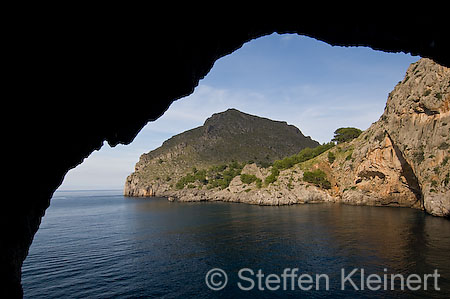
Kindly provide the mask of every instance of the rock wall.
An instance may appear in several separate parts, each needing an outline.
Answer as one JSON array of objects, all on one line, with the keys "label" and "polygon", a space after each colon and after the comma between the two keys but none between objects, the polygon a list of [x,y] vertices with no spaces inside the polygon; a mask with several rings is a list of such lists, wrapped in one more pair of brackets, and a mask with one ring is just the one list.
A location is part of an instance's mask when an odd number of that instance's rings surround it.
[{"label": "rock wall", "polygon": [[434,215],[450,215],[450,185],[449,181],[450,163],[450,138],[450,69],[439,65],[428,59],[421,59],[419,62],[410,66],[404,80],[395,87],[388,100],[381,124],[397,146],[397,150],[403,154],[404,158],[417,178],[419,186],[423,195],[423,202],[425,210]]},{"label": "rock wall", "polygon": [[351,145],[354,149],[348,168],[336,166],[334,174],[340,180],[340,186],[347,190],[342,192],[342,201],[349,203],[359,203],[383,205],[397,205],[424,209],[430,214],[438,216],[449,216],[450,210],[450,185],[449,181],[450,163],[450,114],[449,110],[450,96],[450,69],[439,65],[428,59],[421,59],[416,63],[412,64],[407,71],[405,77],[394,89],[389,95],[385,110],[379,121],[375,123],[356,140]]},{"label": "rock wall", "polygon": [[[342,202],[350,204],[358,204],[384,206],[396,206],[418,208],[422,208],[422,197],[415,174],[409,171],[410,167],[404,159],[401,153],[396,150],[391,138],[387,135],[379,142],[370,145],[366,153],[361,157],[359,152],[355,150],[351,158],[356,160],[348,171],[341,171],[338,167],[333,175],[343,181],[341,187],[341,194]],[[342,175],[352,180],[343,180]],[[360,146],[357,143],[355,147]]]}]

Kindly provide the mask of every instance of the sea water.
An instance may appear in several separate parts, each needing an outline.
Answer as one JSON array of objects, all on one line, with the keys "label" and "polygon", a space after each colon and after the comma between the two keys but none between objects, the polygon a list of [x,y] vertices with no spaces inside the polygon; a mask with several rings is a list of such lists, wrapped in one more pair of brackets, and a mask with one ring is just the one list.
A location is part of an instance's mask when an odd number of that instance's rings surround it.
[{"label": "sea water", "polygon": [[[431,216],[421,211],[404,208],[353,206],[334,204],[313,204],[286,206],[263,206],[218,202],[170,202],[163,198],[129,198],[121,196],[121,191],[57,191],[35,237],[23,267],[22,283],[25,298],[178,298],[252,297],[265,298],[296,296],[317,298],[342,296],[351,297],[444,298],[450,296],[450,220]],[[432,275],[436,270],[439,277],[428,276],[424,285],[424,275]],[[391,275],[397,275],[391,288]],[[412,289],[406,285],[409,276],[411,285]]]}]

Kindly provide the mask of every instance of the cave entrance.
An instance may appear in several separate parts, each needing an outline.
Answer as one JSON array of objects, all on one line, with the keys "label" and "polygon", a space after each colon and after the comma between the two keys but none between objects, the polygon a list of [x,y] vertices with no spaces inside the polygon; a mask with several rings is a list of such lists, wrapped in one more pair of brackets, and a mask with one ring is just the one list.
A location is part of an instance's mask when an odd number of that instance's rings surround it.
[{"label": "cave entrance", "polygon": [[[420,58],[408,55],[379,52],[365,47],[348,48],[344,47],[333,47],[325,43],[306,37],[287,34],[283,35],[273,34],[249,42],[233,53],[218,60],[212,70],[200,83],[192,95],[174,102],[166,113],[158,120],[147,124],[130,145],[111,148],[105,144],[100,151],[95,152],[80,165],[67,174],[63,183],[55,194],[54,200],[64,200],[64,192],[71,192],[75,190],[110,190],[122,192],[126,177],[132,172],[140,155],[158,147],[166,140],[172,136],[202,125],[205,120],[213,114],[234,108],[243,112],[275,120],[284,121],[299,128],[303,134],[321,143],[330,141],[337,127],[356,127],[364,130],[380,117],[385,106],[387,96],[398,81],[402,79],[408,66]],[[36,271],[44,273],[47,264],[38,269],[33,267],[41,262],[42,254],[53,254],[54,261],[59,259],[58,243],[49,253],[45,249],[49,230],[43,230],[48,224],[50,218],[60,212],[60,206],[52,204],[42,219],[41,229],[36,235],[25,263],[23,281],[25,292],[34,282],[30,273]],[[111,223],[103,223],[92,214],[92,219],[99,228],[110,227]],[[83,210],[75,208],[67,210],[67,216],[75,216]],[[67,229],[76,233],[78,227],[74,225]],[[59,227],[59,231],[64,231],[64,227]],[[65,242],[63,235],[59,240]],[[39,250],[41,255],[34,253]],[[73,271],[80,271],[79,267]]]},{"label": "cave entrance", "polygon": [[140,155],[158,147],[166,140],[172,136],[202,125],[211,114],[234,108],[243,112],[275,120],[285,121],[299,128],[304,135],[323,143],[331,140],[334,130],[340,127],[356,127],[364,130],[380,117],[385,106],[387,97],[397,82],[403,78],[408,66],[420,57],[403,54],[386,53],[366,47],[338,47],[307,37],[294,34],[273,34],[250,41],[231,54],[216,61],[211,71],[199,84],[194,93],[187,97],[174,102],[162,117],[144,127],[132,143],[126,146],[119,145],[111,149],[106,143],[100,151],[93,152],[89,158],[67,174],[63,183],[58,190],[87,189],[121,189],[128,174],[132,172]]}]

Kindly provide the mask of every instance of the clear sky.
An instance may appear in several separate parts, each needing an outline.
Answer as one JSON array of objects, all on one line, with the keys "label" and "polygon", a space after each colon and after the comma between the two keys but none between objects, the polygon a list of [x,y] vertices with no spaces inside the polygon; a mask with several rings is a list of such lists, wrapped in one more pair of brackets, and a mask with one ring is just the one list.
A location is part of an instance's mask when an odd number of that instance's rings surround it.
[{"label": "clear sky", "polygon": [[60,190],[87,189],[122,189],[128,174],[132,172],[141,154],[159,147],[163,141],[178,133],[202,125],[205,120],[214,113],[223,111],[229,108],[235,108],[244,112],[277,120],[283,120],[298,127],[304,134],[322,143],[330,141],[336,128],[350,126],[366,129],[381,116],[389,93],[398,82],[402,80],[409,65],[421,58],[401,53],[386,53],[363,47],[334,47],[311,38],[291,34],[285,35],[274,34],[251,41],[235,52],[218,60],[210,72],[200,83],[192,95],[176,101],[160,119],[146,125],[131,145],[111,148],[105,143],[101,150],[94,153],[79,166],[68,173]]}]

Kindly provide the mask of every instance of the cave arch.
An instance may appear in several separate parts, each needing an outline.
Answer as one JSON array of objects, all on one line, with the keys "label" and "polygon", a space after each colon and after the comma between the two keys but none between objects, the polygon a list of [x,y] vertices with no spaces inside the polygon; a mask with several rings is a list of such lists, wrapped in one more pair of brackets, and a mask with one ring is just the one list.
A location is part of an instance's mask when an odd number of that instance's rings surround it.
[{"label": "cave arch", "polygon": [[[286,122],[300,128],[305,135],[309,135],[321,143],[330,141],[333,137],[333,131],[339,126],[350,126],[366,129],[381,115],[386,104],[386,96],[393,88],[398,79],[404,77],[404,72],[409,64],[417,61],[420,57],[382,52],[363,47],[333,47],[326,43],[295,34],[286,34],[280,35],[276,33],[250,41],[232,53],[216,61],[212,69],[202,80],[191,95],[174,102],[162,116],[153,122],[149,122],[139,133],[130,145],[112,148],[106,145],[98,152],[94,152],[83,163],[67,173],[63,183],[57,190],[84,189],[116,189],[123,184],[124,179],[134,171],[134,166],[144,152],[157,148],[167,139],[186,130],[203,125],[204,121],[215,113],[227,110],[231,107],[250,114]],[[126,153],[134,153],[127,163],[117,160],[106,163],[105,159],[115,159],[111,156],[119,153],[117,157],[122,157]],[[358,106],[363,98],[370,105],[363,108]],[[117,170],[116,163],[122,163],[122,171]],[[328,128],[324,129],[322,123],[328,123]],[[367,101],[368,97],[374,101]]]},{"label": "cave arch", "polygon": [[[18,77],[24,97],[39,95],[44,99],[35,101],[24,108],[21,103],[13,103],[14,114],[28,130],[28,138],[18,143],[18,147],[27,148],[33,145],[33,166],[26,175],[31,178],[26,187],[34,196],[19,195],[6,203],[7,218],[2,219],[3,236],[1,251],[2,292],[20,297],[22,293],[21,284],[21,266],[54,191],[61,184],[65,174],[106,141],[112,146],[130,143],[142,127],[149,121],[157,119],[169,106],[171,102],[192,93],[201,78],[207,74],[217,59],[234,51],[252,39],[273,33],[294,33],[310,36],[333,45],[352,46],[368,46],[374,49],[392,52],[404,52],[431,58],[444,65],[450,66],[450,51],[446,27],[436,24],[434,16],[422,16],[420,22],[412,23],[400,16],[395,23],[388,23],[383,20],[356,20],[352,22],[313,22],[296,18],[288,18],[284,21],[261,19],[249,22],[248,18],[236,17],[232,22],[219,18],[209,21],[207,25],[193,21],[189,18],[176,20],[169,26],[158,24],[147,24],[131,18],[113,23],[106,29],[98,20],[87,20],[81,25],[72,18],[59,21],[58,26],[42,22],[31,28],[25,40],[26,49],[32,50],[23,52],[21,66],[25,71]],[[150,39],[142,38],[148,36],[147,28],[157,28]],[[22,162],[18,169],[29,167],[29,162]],[[12,156],[18,161],[23,160],[20,156]],[[119,99],[126,103],[114,104]],[[20,135],[19,127],[13,134]],[[405,23],[410,25],[405,31]]]}]

